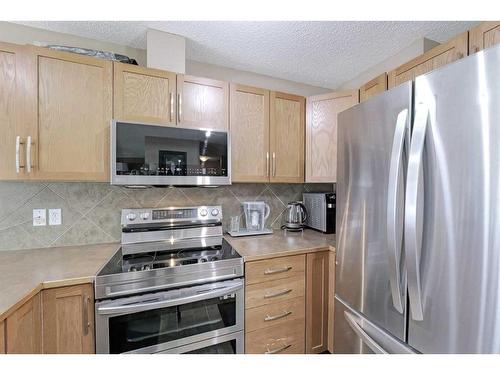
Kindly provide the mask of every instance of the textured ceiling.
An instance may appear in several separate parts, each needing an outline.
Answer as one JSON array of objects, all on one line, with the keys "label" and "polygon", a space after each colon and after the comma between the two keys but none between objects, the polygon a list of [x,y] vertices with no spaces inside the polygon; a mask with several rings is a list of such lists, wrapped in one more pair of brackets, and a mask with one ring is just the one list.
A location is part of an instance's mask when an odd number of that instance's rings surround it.
[{"label": "textured ceiling", "polygon": [[153,28],[187,37],[186,48],[186,59],[239,69],[322,87],[335,88],[376,64],[397,53],[418,39],[424,37],[440,42],[444,42],[455,35],[474,26],[478,22],[452,21],[443,22],[433,21],[403,22],[379,21],[286,22],[174,21],[146,21],[142,22],[112,21],[106,22],[96,21],[86,22],[79,21],[38,22],[18,22],[27,25],[138,48],[146,49],[146,29]]}]

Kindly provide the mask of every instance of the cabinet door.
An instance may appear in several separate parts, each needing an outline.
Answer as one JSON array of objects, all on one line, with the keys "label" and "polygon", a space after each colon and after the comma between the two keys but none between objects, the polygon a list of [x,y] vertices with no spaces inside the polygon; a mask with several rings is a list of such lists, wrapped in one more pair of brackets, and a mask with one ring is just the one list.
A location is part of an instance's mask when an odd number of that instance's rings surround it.
[{"label": "cabinet door", "polygon": [[114,62],[114,118],[119,120],[174,125],[176,122],[176,107],[175,103],[176,87],[176,74],[171,72],[122,63]]},{"label": "cabinet door", "polygon": [[336,92],[307,98],[307,115],[306,138],[306,182],[336,182],[337,135],[337,114],[342,111],[358,103],[358,90],[353,91]]},{"label": "cabinet door", "polygon": [[94,301],[92,284],[85,284],[44,290],[42,294],[43,322],[43,352],[55,354],[67,353],[78,354],[90,354],[95,353],[94,342]]},{"label": "cabinet door", "polygon": [[42,330],[41,317],[40,294],[37,294],[32,298],[20,307],[6,319],[6,352],[9,354],[19,353],[24,354],[36,354],[41,353],[42,343]]},{"label": "cabinet door", "polygon": [[270,99],[270,147],[272,170],[270,178],[270,182],[280,182],[297,183],[304,182],[304,175],[305,167],[304,163],[305,145],[305,98],[299,96],[277,92],[271,92]]},{"label": "cabinet door", "polygon": [[38,74],[38,134],[32,134],[33,144],[32,163],[34,167],[34,178],[45,180],[68,180],[109,181],[109,132],[112,115],[112,62],[75,54],[58,52],[43,48],[33,48]]},{"label": "cabinet door", "polygon": [[[0,122],[1,126],[0,161],[0,180],[25,179],[29,177],[25,169],[26,155],[26,137],[30,134],[36,133],[36,97],[32,94],[36,89],[36,78],[32,75],[36,74],[36,70],[30,64],[29,55],[27,47],[6,43],[0,43]],[[18,136],[18,146],[16,146]]]},{"label": "cabinet door", "polygon": [[484,22],[469,31],[469,54],[472,54],[484,49],[492,46],[496,44],[500,43],[500,22],[496,21],[490,21],[488,22]]},{"label": "cabinet door", "polygon": [[0,354],[4,354],[6,353],[5,336],[5,326],[4,321],[0,321]]},{"label": "cabinet door", "polygon": [[306,353],[320,353],[328,350],[328,311],[329,251],[312,253],[307,254],[306,291]]},{"label": "cabinet door", "polygon": [[232,182],[268,182],[269,178],[270,165],[269,142],[269,91],[264,89],[256,88],[235,84],[231,84],[230,89],[230,125],[232,161],[231,165],[232,177]]},{"label": "cabinet door", "polygon": [[381,92],[387,91],[387,73],[384,73],[364,84],[359,90],[359,98],[360,102],[367,100]]},{"label": "cabinet door", "polygon": [[389,89],[394,87],[404,82],[412,80],[418,76],[429,72],[440,67],[467,56],[468,50],[468,32],[464,32],[447,42],[433,48],[422,55],[416,58],[394,70],[388,73],[388,85]]},{"label": "cabinet door", "polygon": [[330,250],[328,259],[329,259],[328,285],[328,352],[333,353],[334,344],[333,340],[334,334],[334,312],[335,290],[335,275],[336,257],[336,253]]},{"label": "cabinet door", "polygon": [[227,131],[229,118],[229,85],[227,82],[185,75],[177,75],[178,115],[177,124],[182,127],[205,128]]}]

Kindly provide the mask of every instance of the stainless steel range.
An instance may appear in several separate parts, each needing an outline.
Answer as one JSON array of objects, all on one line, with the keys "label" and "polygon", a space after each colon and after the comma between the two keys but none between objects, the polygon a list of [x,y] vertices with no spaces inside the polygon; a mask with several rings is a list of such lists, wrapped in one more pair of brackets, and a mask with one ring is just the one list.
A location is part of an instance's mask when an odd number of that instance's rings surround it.
[{"label": "stainless steel range", "polygon": [[177,207],[146,209],[124,209],[121,216],[122,236],[122,247],[97,275],[95,285],[96,309],[96,353],[243,353],[244,276],[243,259],[223,238],[222,225],[222,211],[220,206],[201,206],[197,207]]}]

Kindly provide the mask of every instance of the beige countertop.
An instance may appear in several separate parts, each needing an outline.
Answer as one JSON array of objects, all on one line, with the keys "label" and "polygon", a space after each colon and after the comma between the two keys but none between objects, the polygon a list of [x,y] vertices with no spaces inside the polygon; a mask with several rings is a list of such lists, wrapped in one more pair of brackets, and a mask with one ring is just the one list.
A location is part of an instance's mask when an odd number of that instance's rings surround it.
[{"label": "beige countertop", "polygon": [[[75,246],[26,250],[6,251],[0,252],[0,322],[20,306],[43,289],[93,282],[96,274],[120,247],[118,243]],[[226,239],[238,252],[243,257],[245,262],[276,257],[292,255],[324,250],[335,250],[335,235],[327,235],[311,230],[306,230],[302,233],[293,233],[277,230],[274,234],[236,238],[225,235]]]},{"label": "beige countertop", "polygon": [[12,312],[42,289],[93,282],[95,276],[100,269],[119,248],[121,244],[114,243],[94,245],[73,246],[27,250],[6,251],[0,252],[0,322]]},{"label": "beige countertop", "polygon": [[335,234],[325,234],[309,229],[307,229],[302,232],[292,233],[294,232],[286,232],[282,230],[276,230],[273,234],[267,235],[240,237],[233,237],[226,235],[226,239],[244,259],[244,262],[283,256],[293,255],[323,250],[330,250],[335,251]]}]

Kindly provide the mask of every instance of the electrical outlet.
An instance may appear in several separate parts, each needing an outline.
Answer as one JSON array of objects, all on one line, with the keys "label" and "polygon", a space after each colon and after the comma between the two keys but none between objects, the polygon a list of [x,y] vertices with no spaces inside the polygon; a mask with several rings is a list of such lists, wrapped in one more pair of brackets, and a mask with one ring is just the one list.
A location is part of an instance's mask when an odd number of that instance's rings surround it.
[{"label": "electrical outlet", "polygon": [[45,226],[46,224],[46,209],[33,209],[33,226]]},{"label": "electrical outlet", "polygon": [[49,225],[61,225],[62,223],[62,217],[61,210],[60,208],[58,209],[49,209]]}]

